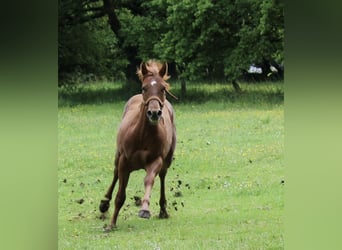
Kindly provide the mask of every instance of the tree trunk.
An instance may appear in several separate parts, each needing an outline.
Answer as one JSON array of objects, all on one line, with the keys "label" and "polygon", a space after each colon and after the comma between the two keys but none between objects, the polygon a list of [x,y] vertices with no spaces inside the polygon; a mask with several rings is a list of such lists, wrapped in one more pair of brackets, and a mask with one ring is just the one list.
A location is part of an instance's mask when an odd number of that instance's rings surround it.
[{"label": "tree trunk", "polygon": [[[115,12],[114,4],[112,0],[103,0],[103,3],[104,11],[108,17],[108,21],[111,29],[115,34],[118,38],[119,36],[119,31],[121,27],[121,25],[119,21]],[[119,39],[118,39],[119,41],[121,40]]]},{"label": "tree trunk", "polygon": [[233,80],[232,83],[233,86],[236,92],[241,92],[242,91],[239,85],[236,81],[237,80]]},{"label": "tree trunk", "polygon": [[184,78],[182,78],[181,81],[181,96],[184,97],[185,97],[186,93],[186,82]]}]

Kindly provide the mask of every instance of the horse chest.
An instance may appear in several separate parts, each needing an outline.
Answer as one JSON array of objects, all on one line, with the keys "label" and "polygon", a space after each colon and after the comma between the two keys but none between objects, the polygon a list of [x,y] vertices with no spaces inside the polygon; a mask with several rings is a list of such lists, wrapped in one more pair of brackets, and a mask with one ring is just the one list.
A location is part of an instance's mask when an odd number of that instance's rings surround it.
[{"label": "horse chest", "polygon": [[[138,159],[139,158],[145,158],[148,156],[148,158],[155,158],[160,156],[164,157],[167,153],[169,149],[168,142],[168,137],[165,131],[153,130],[149,131],[145,130],[140,131],[132,128],[133,129],[126,130],[125,133],[120,133],[119,136],[118,145],[121,149],[120,150],[125,154],[128,159],[132,158],[137,155],[139,155]],[[139,156],[144,155],[144,157]],[[143,154],[140,152],[144,152]]]}]

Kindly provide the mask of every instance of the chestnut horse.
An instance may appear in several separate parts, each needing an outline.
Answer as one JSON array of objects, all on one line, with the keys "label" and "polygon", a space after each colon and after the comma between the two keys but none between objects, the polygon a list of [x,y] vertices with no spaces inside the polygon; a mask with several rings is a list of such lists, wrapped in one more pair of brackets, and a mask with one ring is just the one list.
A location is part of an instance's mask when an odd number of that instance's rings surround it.
[{"label": "chestnut horse", "polygon": [[166,98],[166,93],[175,98],[169,91],[169,84],[165,81],[169,78],[168,73],[168,67],[167,63],[162,64],[154,60],[150,60],[146,63],[142,63],[137,71],[138,76],[142,83],[142,93],[131,97],[126,104],[124,112],[117,136],[117,148],[114,165],[114,176],[113,180],[100,204],[100,211],[103,213],[108,210],[113,190],[118,179],[119,181],[119,187],[116,196],[114,213],[110,224],[106,229],[107,232],[116,227],[117,220],[119,212],[125,201],[126,197],[126,188],[129,178],[131,172],[140,169],[145,169],[146,175],[144,179],[145,193],[141,203],[141,208],[137,216],[144,218],[150,218],[151,214],[149,208],[150,198],[152,189],[156,175],[160,176],[160,209],[159,218],[169,218],[166,209],[165,184],[165,177],[173,159],[173,155],[176,144],[176,131],[174,123],[174,111],[171,104]]}]

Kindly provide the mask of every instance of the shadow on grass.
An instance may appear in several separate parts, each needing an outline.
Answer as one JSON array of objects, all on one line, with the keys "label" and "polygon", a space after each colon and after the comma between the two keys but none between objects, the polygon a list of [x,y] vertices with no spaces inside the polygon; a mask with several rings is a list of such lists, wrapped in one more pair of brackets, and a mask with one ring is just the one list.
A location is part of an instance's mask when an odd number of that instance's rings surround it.
[{"label": "shadow on grass", "polygon": [[[179,98],[177,100],[172,100],[172,97],[169,97],[173,103],[194,103],[199,104],[212,101],[226,102],[230,102],[234,103],[239,102],[249,105],[264,104],[282,104],[284,101],[284,92],[283,83],[264,83],[262,84],[245,84],[241,85],[242,92],[236,92],[231,85],[225,84],[217,84],[213,85],[209,84],[198,84],[189,85],[187,89],[186,95],[182,95],[180,86],[173,84],[172,93]],[[92,85],[84,85],[61,87],[58,90],[58,107],[81,105],[84,104],[97,104],[121,102],[126,102],[132,95],[140,93],[139,86],[132,86],[116,84],[96,84]]]}]

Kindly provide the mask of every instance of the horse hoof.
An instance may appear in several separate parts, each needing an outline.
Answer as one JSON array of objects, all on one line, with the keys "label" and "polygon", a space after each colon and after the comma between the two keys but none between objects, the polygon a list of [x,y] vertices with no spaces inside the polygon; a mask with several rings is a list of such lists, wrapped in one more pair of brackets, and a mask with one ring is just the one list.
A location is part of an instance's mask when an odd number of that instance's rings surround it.
[{"label": "horse hoof", "polygon": [[109,232],[113,231],[114,227],[115,228],[117,227],[114,225],[107,225],[109,226],[105,226],[103,229],[103,230],[105,233],[109,233]]},{"label": "horse hoof", "polygon": [[149,219],[151,215],[150,211],[146,210],[140,210],[138,216],[142,218]]},{"label": "horse hoof", "polygon": [[101,200],[100,207],[99,205],[99,210],[103,213],[104,213],[108,210],[110,205],[109,200]]},{"label": "horse hoof", "polygon": [[165,211],[160,211],[159,216],[160,219],[164,219],[169,218],[169,216],[167,212]]}]

